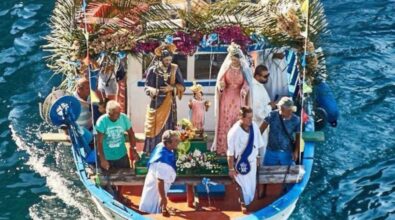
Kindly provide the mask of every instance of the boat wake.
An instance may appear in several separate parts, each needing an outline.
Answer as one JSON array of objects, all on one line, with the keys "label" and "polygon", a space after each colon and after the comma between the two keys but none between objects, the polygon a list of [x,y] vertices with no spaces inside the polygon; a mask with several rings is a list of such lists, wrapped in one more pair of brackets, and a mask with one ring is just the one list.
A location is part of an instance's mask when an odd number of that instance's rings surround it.
[{"label": "boat wake", "polygon": [[[52,195],[42,195],[40,201],[29,208],[29,214],[32,219],[51,219],[58,218],[81,219],[95,219],[96,214],[93,210],[93,207],[89,207],[86,201],[88,196],[85,191],[81,190],[79,186],[79,180],[74,176],[75,169],[71,167],[72,163],[68,163],[68,166],[62,168],[60,164],[65,164],[63,160],[68,160],[72,161],[71,154],[66,152],[69,148],[65,148],[64,146],[55,146],[57,148],[46,147],[41,149],[33,143],[25,141],[22,137],[18,135],[16,131],[12,125],[9,126],[12,133],[12,137],[17,145],[19,150],[25,151],[29,156],[25,164],[31,167],[36,172],[46,179],[46,185],[49,189]],[[37,136],[39,129],[33,129],[29,128],[26,133],[27,136]],[[58,152],[52,152],[55,148]],[[58,150],[61,147],[65,149]],[[33,138],[30,140],[38,140]],[[48,163],[49,160],[53,163]],[[62,170],[65,168],[69,170]],[[50,158],[52,156],[55,158]],[[61,205],[63,203],[66,205]]]}]

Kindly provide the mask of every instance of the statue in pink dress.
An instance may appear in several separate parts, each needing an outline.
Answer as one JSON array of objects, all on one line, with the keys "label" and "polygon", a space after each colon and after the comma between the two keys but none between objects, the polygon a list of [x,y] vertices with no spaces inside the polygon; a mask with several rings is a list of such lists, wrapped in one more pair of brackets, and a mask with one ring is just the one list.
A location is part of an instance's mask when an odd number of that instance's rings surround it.
[{"label": "statue in pink dress", "polygon": [[188,105],[191,110],[191,116],[190,118],[193,125],[202,136],[204,128],[205,112],[209,110],[210,105],[211,105],[209,101],[204,99],[203,96],[203,90],[202,92],[203,87],[199,84],[197,84],[194,82],[193,86],[190,88],[193,93],[193,97],[194,98],[189,101]]},{"label": "statue in pink dress", "polygon": [[218,73],[215,95],[215,114],[216,122],[214,142],[211,148],[212,151],[216,151],[220,155],[225,155],[227,150],[227,134],[230,129],[237,120],[241,106],[251,106],[251,94],[252,70],[246,58],[238,45],[232,43],[228,48],[228,54]]}]

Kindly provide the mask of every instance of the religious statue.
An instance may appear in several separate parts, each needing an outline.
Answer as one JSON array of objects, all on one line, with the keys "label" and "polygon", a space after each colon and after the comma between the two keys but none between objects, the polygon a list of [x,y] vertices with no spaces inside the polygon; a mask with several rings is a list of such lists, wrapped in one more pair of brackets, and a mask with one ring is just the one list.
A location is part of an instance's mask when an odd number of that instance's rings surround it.
[{"label": "religious statue", "polygon": [[219,71],[216,84],[215,97],[215,117],[216,121],[215,128],[215,136],[211,150],[216,152],[220,155],[225,155],[227,150],[227,133],[234,123],[238,120],[239,110],[241,106],[251,106],[252,71],[250,66],[239,46],[239,45],[232,43],[228,48],[228,53]]},{"label": "religious statue", "polygon": [[196,82],[194,82],[190,89],[193,93],[193,98],[189,101],[188,105],[191,111],[190,117],[191,123],[192,121],[193,126],[200,135],[201,136],[203,136],[204,126],[205,116],[205,112],[207,112],[211,104],[209,101],[204,99],[202,90],[203,88],[200,84],[196,84]]},{"label": "religious statue", "polygon": [[176,96],[181,99],[185,90],[183,77],[177,65],[171,63],[173,55],[176,49],[175,45],[171,44],[163,45],[155,49],[156,60],[152,63],[154,64],[148,68],[145,85],[145,92],[151,99],[149,106],[146,113],[145,128],[145,141],[144,152],[150,154],[153,149],[161,140],[161,136],[165,130],[175,130],[177,123],[177,115]]}]

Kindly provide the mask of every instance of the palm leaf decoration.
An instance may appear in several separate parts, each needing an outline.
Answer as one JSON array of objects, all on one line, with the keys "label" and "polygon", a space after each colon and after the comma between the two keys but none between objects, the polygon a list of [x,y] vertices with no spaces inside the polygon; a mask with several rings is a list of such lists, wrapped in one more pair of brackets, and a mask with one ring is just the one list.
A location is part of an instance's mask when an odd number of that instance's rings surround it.
[{"label": "palm leaf decoration", "polygon": [[[53,70],[55,74],[73,74],[76,70],[76,66],[74,62],[78,61],[79,57],[80,50],[84,50],[84,37],[82,31],[76,28],[75,17],[75,8],[76,6],[74,0],[58,0],[55,7],[53,14],[50,20],[51,30],[50,34],[44,38],[48,41],[48,44],[42,47],[47,51],[52,53],[46,58],[48,63],[48,67]],[[70,49],[73,45],[79,43],[79,47],[71,50]]]},{"label": "palm leaf decoration", "polygon": [[[143,2],[136,0],[95,0],[90,6],[98,5],[103,2],[112,8],[100,16],[104,16],[101,21],[90,25],[90,48],[89,52],[92,57],[104,50],[111,56],[118,51],[124,50],[133,55],[140,55],[134,48],[139,42],[161,41],[168,35],[174,35],[179,32],[191,35],[198,32],[199,36],[215,32],[218,27],[231,27],[236,26],[241,27],[243,34],[248,37],[253,33],[265,37],[266,46],[273,47],[286,46],[297,49],[300,53],[303,49],[305,39],[302,34],[306,29],[306,17],[301,7],[306,0],[269,0],[264,3],[255,3],[245,0],[223,0],[210,4],[201,0],[190,0],[186,7],[182,8],[170,3],[166,4],[159,0],[147,0]],[[51,19],[51,32],[46,38],[49,42],[44,48],[52,53],[48,58],[49,67],[56,73],[76,74],[74,62],[76,58],[82,59],[86,53],[85,42],[83,31],[76,25],[81,24],[77,12],[82,0],[57,0],[56,6]],[[315,52],[314,44],[318,43],[320,34],[326,33],[326,21],[322,4],[317,0],[309,0],[310,19],[308,40],[310,47],[309,52]],[[79,45],[78,51],[69,51],[75,44]],[[323,65],[322,59],[318,59],[318,66]],[[317,57],[308,58],[316,63]],[[313,67],[310,72],[320,68]],[[283,10],[288,7],[292,9]],[[174,2],[169,0],[165,2]]]},{"label": "palm leaf decoration", "polygon": [[324,9],[322,3],[317,0],[310,0],[310,24],[309,22],[310,26],[309,40],[315,43],[317,43],[319,39],[320,34],[328,33],[327,32],[327,23],[326,18],[324,13]]},{"label": "palm leaf decoration", "polygon": [[146,12],[141,14],[140,18],[144,26],[144,30],[143,34],[139,37],[140,39],[155,38],[163,39],[167,35],[171,35],[177,30],[182,29],[182,23],[180,23],[181,20],[177,18],[176,11],[178,10],[174,6],[167,4],[157,3],[159,4],[154,4],[150,5],[150,10]]}]

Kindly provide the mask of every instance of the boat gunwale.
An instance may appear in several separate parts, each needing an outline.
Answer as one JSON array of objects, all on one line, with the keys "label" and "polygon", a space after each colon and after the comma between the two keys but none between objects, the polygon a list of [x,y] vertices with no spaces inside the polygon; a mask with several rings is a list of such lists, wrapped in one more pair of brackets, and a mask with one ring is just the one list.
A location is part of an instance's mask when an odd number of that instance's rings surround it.
[{"label": "boat gunwale", "polygon": [[[282,211],[286,210],[287,208],[296,203],[299,197],[307,185],[310,178],[313,164],[314,152],[314,142],[306,142],[305,145],[303,157],[303,164],[305,171],[302,181],[296,184],[286,193],[265,207],[254,212],[252,212],[244,216],[236,218],[245,220],[256,219],[264,219],[273,217]],[[89,192],[100,202],[108,208],[126,219],[150,219],[145,216],[130,208],[122,204],[122,208],[114,204],[114,197],[101,187],[97,187],[87,176],[84,163],[80,156],[80,152],[77,152],[80,147],[73,144],[72,147],[74,160],[81,180]],[[309,120],[306,124],[306,128],[310,127],[310,130],[306,129],[305,131],[314,131],[314,120]],[[311,100],[309,100],[307,104],[308,110],[312,105]],[[311,119],[311,112],[307,111]],[[210,83],[214,80],[210,80]]]},{"label": "boat gunwale", "polygon": [[[236,218],[239,219],[247,220],[254,219],[263,219],[272,217],[284,210],[296,202],[307,185],[310,178],[313,164],[314,150],[314,142],[306,142],[303,157],[303,164],[305,171],[302,181],[296,184],[285,194],[267,206],[257,211],[248,214],[242,217]],[[72,150],[74,159],[79,177],[82,182],[91,195],[95,197],[99,202],[108,208],[126,219],[132,218],[136,220],[143,219],[149,219],[128,207],[122,204],[122,208],[112,203],[115,201],[112,195],[102,188],[97,186],[89,179],[85,170],[84,162],[77,151],[79,147],[72,144]],[[311,123],[314,129],[313,121],[310,120],[306,123]]]}]

